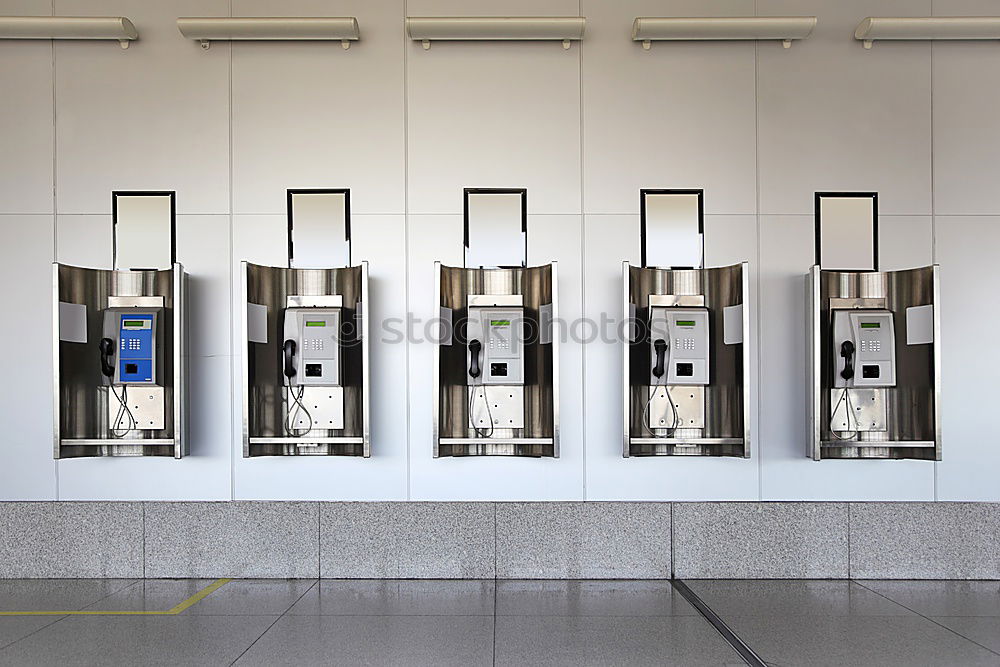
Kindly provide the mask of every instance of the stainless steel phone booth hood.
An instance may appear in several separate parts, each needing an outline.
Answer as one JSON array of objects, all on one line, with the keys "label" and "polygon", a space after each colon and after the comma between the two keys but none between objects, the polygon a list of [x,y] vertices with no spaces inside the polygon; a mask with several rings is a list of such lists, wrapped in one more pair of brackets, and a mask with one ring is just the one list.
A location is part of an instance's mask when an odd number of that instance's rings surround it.
[{"label": "stainless steel phone booth hood", "polygon": [[109,456],[166,456],[180,458],[187,453],[186,406],[185,276],[182,265],[175,263],[167,270],[103,270],[53,263],[54,458]]},{"label": "stainless steel phone booth hood", "polygon": [[435,263],[437,304],[442,320],[442,340],[434,341],[433,400],[434,456],[497,455],[541,457],[559,457],[559,341],[552,328],[557,318],[557,266],[555,262],[544,266],[511,268],[472,268],[450,267]]},{"label": "stainless steel phone booth hood", "polygon": [[808,308],[808,456],[814,459],[896,459],[941,460],[940,377],[939,267],[934,265],[907,270],[883,272],[832,271],[813,266],[807,278]]},{"label": "stainless steel phone booth hood", "polygon": [[701,269],[671,269],[631,266],[627,261],[623,265],[623,315],[625,340],[623,348],[623,456],[750,456],[750,379],[748,291],[748,263]]},{"label": "stainless steel phone booth hood", "polygon": [[243,457],[293,455],[323,455],[370,456],[368,263],[346,268],[308,269],[264,266],[241,262],[241,325],[243,350],[241,368]]}]

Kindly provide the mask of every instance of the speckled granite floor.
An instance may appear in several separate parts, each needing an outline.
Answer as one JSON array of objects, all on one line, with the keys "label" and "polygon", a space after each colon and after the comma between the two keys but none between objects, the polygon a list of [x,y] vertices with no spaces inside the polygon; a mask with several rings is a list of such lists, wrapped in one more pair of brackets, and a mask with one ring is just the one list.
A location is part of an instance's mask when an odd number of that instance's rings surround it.
[{"label": "speckled granite floor", "polygon": [[[685,584],[710,613],[703,615],[670,581],[321,580],[232,580],[180,611],[164,612],[204,590],[213,580],[52,580],[0,580],[0,665],[386,665],[762,665],[1000,665],[1000,581],[687,580]],[[731,642],[708,620],[713,614],[735,635]],[[84,611],[88,614],[30,615],[31,612]]]}]

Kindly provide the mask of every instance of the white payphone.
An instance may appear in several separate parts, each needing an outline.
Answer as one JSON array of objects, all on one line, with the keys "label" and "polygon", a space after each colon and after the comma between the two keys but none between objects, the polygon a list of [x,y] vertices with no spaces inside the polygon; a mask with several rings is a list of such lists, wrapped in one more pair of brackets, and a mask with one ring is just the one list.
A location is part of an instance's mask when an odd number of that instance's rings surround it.
[{"label": "white payphone", "polygon": [[[165,391],[158,379],[162,373],[160,323],[162,308],[145,305],[128,306],[129,297],[112,297],[103,316],[103,336],[99,342],[102,374],[108,385],[108,422],[112,438],[123,438],[133,431],[151,431],[165,428]],[[157,297],[139,297],[137,301]]]},{"label": "white payphone", "polygon": [[284,314],[281,368],[286,388],[285,431],[290,436],[301,437],[316,429],[330,430],[344,428],[344,411],[341,375],[341,340],[342,298],[338,295],[321,297],[322,305],[303,305],[318,298],[290,296]]},{"label": "white payphone", "polygon": [[704,387],[710,383],[710,323],[709,310],[704,307],[680,306],[672,295],[650,295],[649,302],[650,388],[643,416],[643,424],[655,437],[666,437],[678,428],[704,428]]},{"label": "white payphone", "polygon": [[497,429],[513,429],[524,428],[524,309],[521,295],[469,295],[468,301],[466,382],[469,394],[469,424],[478,437],[493,437]]},{"label": "white payphone", "polygon": [[[831,395],[831,410],[830,431],[839,439],[849,439],[863,432],[887,431],[887,417],[885,389],[896,385],[895,346],[895,333],[892,311],[877,309],[833,309],[832,314],[832,346],[833,387]],[[842,432],[854,435],[843,436]]]}]

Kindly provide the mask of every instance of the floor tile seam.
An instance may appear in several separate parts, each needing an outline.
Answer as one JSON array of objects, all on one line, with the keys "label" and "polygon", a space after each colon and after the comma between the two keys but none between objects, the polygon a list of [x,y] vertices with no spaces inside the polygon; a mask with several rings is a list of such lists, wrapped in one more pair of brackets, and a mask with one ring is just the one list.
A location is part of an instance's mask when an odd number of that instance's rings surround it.
[{"label": "floor tile seam", "polygon": [[[316,617],[345,618],[353,617],[378,618],[384,617],[389,618],[477,618],[489,618],[495,616],[489,613],[443,614],[417,613],[289,613],[284,615],[296,618]],[[244,616],[257,615],[263,616],[268,614],[244,614]]]},{"label": "floor tile seam", "polygon": [[249,652],[249,650],[273,628],[285,615],[281,614],[276,617],[242,652],[230,663],[230,667],[232,667]]},{"label": "floor tile seam", "polygon": [[906,609],[919,617],[924,619],[953,634],[995,655],[1000,656],[1000,653],[962,634],[955,630],[936,621],[933,617],[929,617],[916,610],[909,607],[885,595],[880,592],[862,584],[856,580],[852,582],[869,591]]},{"label": "floor tile seam", "polygon": [[261,639],[283,618],[287,615],[289,610],[296,604],[319,583],[319,578],[313,580],[309,587],[290,604],[281,614],[277,616],[271,624],[259,635],[230,663],[230,667],[236,664],[242,657],[248,653],[257,642]]},{"label": "floor tile seam", "polygon": [[724,620],[682,580],[677,579],[670,581],[675,590],[701,615],[702,619],[715,629],[727,645],[746,663],[752,667],[767,667],[766,664],[748,643],[726,624]]},{"label": "floor tile seam", "polygon": [[557,618],[561,619],[576,618],[624,619],[634,620],[637,619],[703,619],[704,617],[696,611],[694,613],[686,614],[623,614],[619,615],[613,614],[499,614],[496,618]]},{"label": "floor tile seam", "polygon": [[124,585],[84,606],[80,608],[80,611],[89,609],[91,607],[113,596],[123,592],[143,582],[144,580],[140,578],[132,580],[130,583]]},{"label": "floor tile seam", "polygon": [[[22,637],[0,647],[1,651],[48,628],[59,622],[60,622],[72,616],[67,614],[55,617],[51,622],[47,623],[29,634]],[[142,579],[134,579],[129,583],[85,605],[81,610],[84,610],[112,596],[136,585],[142,582]]]},{"label": "floor tile seam", "polygon": [[66,618],[66,616],[61,616],[63,617],[56,618],[31,632],[26,635],[8,643],[0,646],[0,652],[4,651],[18,643],[39,633]]},{"label": "floor tile seam", "polygon": [[[409,618],[555,618],[561,619],[580,618],[615,619],[683,619],[703,618],[698,613],[684,614],[656,614],[634,615],[582,614],[501,614],[495,615],[488,613],[438,614],[366,613],[303,613],[289,614],[281,614],[293,618],[398,618],[402,619]],[[219,612],[211,613],[189,614],[193,616],[259,617],[275,615],[266,613],[254,614],[230,614]]]}]

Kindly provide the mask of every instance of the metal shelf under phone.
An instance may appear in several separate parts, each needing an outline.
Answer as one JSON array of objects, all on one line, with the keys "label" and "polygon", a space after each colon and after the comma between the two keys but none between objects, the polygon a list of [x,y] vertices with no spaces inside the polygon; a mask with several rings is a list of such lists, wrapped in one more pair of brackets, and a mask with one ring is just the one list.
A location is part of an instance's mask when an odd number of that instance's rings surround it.
[{"label": "metal shelf under phone", "polygon": [[176,440],[171,438],[159,438],[141,439],[110,438],[106,439],[60,439],[60,445],[67,446],[159,446],[167,445],[172,446],[176,445]]},{"label": "metal shelf under phone", "polygon": [[295,437],[251,437],[248,444],[292,444],[302,446],[352,444],[363,444],[364,440],[362,437],[317,437],[309,438],[305,437],[301,438]]},{"label": "metal shelf under phone", "polygon": [[739,438],[665,438],[645,437],[629,438],[630,444],[641,445],[655,445],[660,444],[680,446],[690,445],[690,446],[713,445],[741,445],[744,441]]},{"label": "metal shelf under phone", "polygon": [[823,447],[852,448],[879,448],[894,447],[917,448],[934,448],[937,444],[933,441],[901,441],[897,440],[889,441],[865,440],[850,440],[834,441],[824,440],[819,443]]},{"label": "metal shelf under phone", "polygon": [[509,445],[550,445],[554,444],[553,438],[440,438],[440,445],[490,444]]}]

